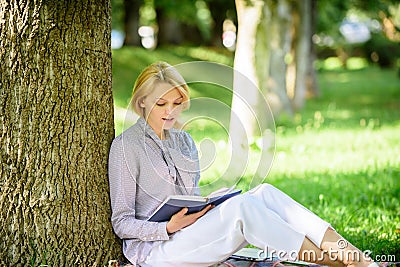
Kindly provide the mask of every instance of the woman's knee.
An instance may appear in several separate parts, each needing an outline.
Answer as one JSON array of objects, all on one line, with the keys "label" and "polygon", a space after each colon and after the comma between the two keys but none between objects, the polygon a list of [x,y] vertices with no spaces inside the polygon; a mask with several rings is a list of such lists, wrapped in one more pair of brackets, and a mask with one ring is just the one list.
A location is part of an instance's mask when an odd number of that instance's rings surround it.
[{"label": "woman's knee", "polygon": [[261,193],[270,192],[277,190],[277,188],[272,185],[267,183],[265,183],[258,185],[258,186],[251,190],[250,189],[250,194],[258,193],[263,192]]},{"label": "woman's knee", "polygon": [[238,211],[252,209],[254,206],[255,205],[254,200],[252,196],[248,194],[241,194],[230,199],[227,202],[225,207],[232,210],[237,212]]},{"label": "woman's knee", "polygon": [[265,183],[266,184],[261,184],[247,193],[236,196],[230,199],[226,202],[228,203],[221,205],[233,211],[253,211],[262,208],[268,208],[264,205],[266,205],[265,200],[272,199],[272,192],[278,189],[273,186]]}]

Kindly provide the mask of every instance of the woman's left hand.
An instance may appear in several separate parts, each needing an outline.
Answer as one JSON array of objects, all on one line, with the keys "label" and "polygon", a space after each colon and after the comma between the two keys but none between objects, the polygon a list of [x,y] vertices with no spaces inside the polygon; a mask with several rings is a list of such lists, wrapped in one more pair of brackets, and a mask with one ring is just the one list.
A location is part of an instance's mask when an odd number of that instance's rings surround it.
[{"label": "woman's left hand", "polygon": [[211,205],[207,205],[205,208],[198,212],[189,214],[185,214],[188,212],[188,208],[184,208],[172,216],[166,227],[167,233],[170,234],[174,233],[194,223],[195,222],[206,213],[215,206]]}]

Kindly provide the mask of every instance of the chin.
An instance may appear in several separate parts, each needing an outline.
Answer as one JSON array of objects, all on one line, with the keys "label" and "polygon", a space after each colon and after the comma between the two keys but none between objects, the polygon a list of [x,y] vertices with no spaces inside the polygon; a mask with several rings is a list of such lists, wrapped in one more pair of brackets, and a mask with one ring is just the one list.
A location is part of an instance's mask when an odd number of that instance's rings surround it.
[{"label": "chin", "polygon": [[173,127],[175,125],[176,121],[175,119],[171,121],[164,121],[163,119],[162,124],[163,129],[169,129]]},{"label": "chin", "polygon": [[163,125],[163,129],[166,130],[170,130],[172,128],[174,128],[172,127],[176,124],[174,123],[170,125]]}]

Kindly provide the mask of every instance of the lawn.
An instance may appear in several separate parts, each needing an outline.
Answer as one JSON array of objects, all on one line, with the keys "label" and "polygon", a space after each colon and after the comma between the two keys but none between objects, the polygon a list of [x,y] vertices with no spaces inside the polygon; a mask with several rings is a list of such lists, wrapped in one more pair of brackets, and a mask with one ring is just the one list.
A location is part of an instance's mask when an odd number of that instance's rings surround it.
[{"label": "lawn", "polygon": [[[370,249],[375,259],[394,260],[400,261],[400,81],[395,69],[382,70],[375,66],[362,65],[363,67],[350,70],[326,67],[329,61],[319,63],[318,81],[322,94],[321,98],[308,100],[305,108],[291,119],[276,121],[276,148],[272,167],[264,182],[270,183],[279,188],[332,224],[344,236],[363,250]],[[171,47],[149,51],[139,48],[125,48],[113,51],[113,89],[115,104],[115,114],[116,134],[120,133],[136,119],[126,112],[133,84],[140,71],[149,64],[160,59],[175,64],[191,61],[210,61],[228,65],[233,65],[233,55],[227,51],[203,48],[177,47]],[[217,156],[212,168],[207,169],[203,174],[202,183],[206,184],[218,178],[229,160],[227,145],[227,133],[220,130],[217,124],[209,123],[188,130],[198,143],[208,137],[213,144]],[[212,88],[202,91],[193,85],[193,93],[197,96],[213,97],[226,102],[230,94],[219,94]],[[237,185],[247,191],[251,174],[246,174]],[[254,154],[260,153],[256,146],[250,148]],[[200,144],[207,145],[207,141]]]}]

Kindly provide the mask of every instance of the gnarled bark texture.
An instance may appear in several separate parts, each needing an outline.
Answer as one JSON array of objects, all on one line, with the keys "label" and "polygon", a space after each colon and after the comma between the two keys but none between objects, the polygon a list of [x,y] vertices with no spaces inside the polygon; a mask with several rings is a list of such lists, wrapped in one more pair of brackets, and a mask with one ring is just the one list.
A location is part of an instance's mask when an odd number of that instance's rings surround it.
[{"label": "gnarled bark texture", "polygon": [[113,104],[111,88],[110,0],[95,1],[91,0],[60,1],[56,0],[12,1],[0,0],[0,141],[1,145],[0,190],[0,266],[37,266],[41,264],[52,266],[102,266],[109,260],[120,256],[120,246],[111,228],[107,170],[108,149],[114,134],[113,125]]}]

